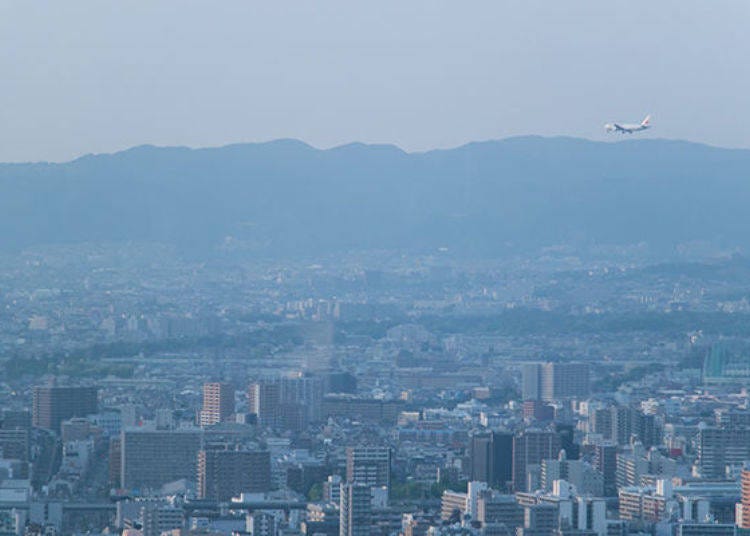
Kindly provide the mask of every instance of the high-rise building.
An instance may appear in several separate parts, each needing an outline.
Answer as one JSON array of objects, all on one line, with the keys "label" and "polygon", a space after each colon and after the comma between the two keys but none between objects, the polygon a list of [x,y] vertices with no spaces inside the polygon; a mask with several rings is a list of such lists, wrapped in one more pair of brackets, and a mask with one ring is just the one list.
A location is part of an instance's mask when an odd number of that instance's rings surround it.
[{"label": "high-rise building", "polygon": [[660,444],[662,437],[662,428],[656,416],[645,414],[638,409],[626,406],[612,406],[604,408],[598,408],[592,411],[589,424],[589,431],[601,435],[603,440],[611,440],[620,445],[628,445],[636,440],[641,442],[646,448]]},{"label": "high-rise building", "polygon": [[604,495],[608,496],[613,496],[617,494],[617,446],[611,442],[603,442],[595,446],[593,464],[595,469],[599,471],[603,476]]},{"label": "high-rise building", "polygon": [[580,445],[575,442],[575,424],[564,422],[556,422],[554,425],[554,429],[560,437],[560,443],[561,449],[565,450],[567,459],[572,460],[577,460],[580,456]]},{"label": "high-rise building", "polygon": [[617,465],[617,470],[616,483],[618,488],[621,487],[641,485],[641,479],[644,475],[651,474],[649,460],[647,459],[642,445],[639,443],[631,447],[617,453],[616,461]]},{"label": "high-rise building", "polygon": [[542,371],[542,363],[527,363],[522,366],[522,400],[537,400],[541,399]]},{"label": "high-rise building", "polygon": [[120,480],[121,474],[121,437],[119,434],[118,436],[110,438],[108,451],[109,457],[109,463],[108,472],[110,487],[113,488],[120,488],[121,484]]},{"label": "high-rise building", "polygon": [[224,445],[219,446],[210,446],[199,451],[198,456],[198,492],[199,498],[220,501],[227,501],[243,492],[259,493],[269,491],[271,486],[271,472],[270,455],[268,451],[240,449]]},{"label": "high-rise building", "polygon": [[353,483],[341,484],[340,499],[340,513],[339,536],[370,536],[372,527],[371,487],[365,484]]},{"label": "high-rise building", "polygon": [[263,426],[269,426],[273,427],[278,426],[281,416],[281,387],[279,383],[267,381],[259,381],[251,384],[248,391],[248,399],[249,411],[257,416],[258,423]]},{"label": "high-rise building", "polygon": [[589,426],[588,431],[591,433],[600,435],[603,440],[611,440],[613,427],[612,411],[612,407],[599,407],[592,410],[589,416]]},{"label": "high-rise building", "polygon": [[513,440],[513,488],[517,491],[535,491],[527,489],[527,470],[530,465],[540,464],[543,459],[554,459],[558,457],[560,450],[560,437],[555,431],[542,430],[530,428],[515,436]]},{"label": "high-rise building", "polygon": [[316,376],[308,376],[299,374],[294,376],[274,377],[261,379],[251,384],[248,393],[250,412],[256,414],[259,422],[262,426],[267,426],[294,429],[302,428],[308,423],[320,420],[324,388],[323,379]]},{"label": "high-rise building", "polygon": [[196,477],[197,455],[202,443],[202,431],[196,428],[192,429],[160,430],[152,428],[131,428],[121,431],[121,487],[129,489],[157,489],[165,484],[181,479],[194,481]]},{"label": "high-rise building", "polygon": [[390,488],[391,452],[389,447],[371,446],[358,446],[356,447],[348,447],[346,451],[347,456],[346,475],[348,483],[364,484],[369,487],[383,487]]},{"label": "high-rise building", "polygon": [[216,382],[212,382],[203,384],[203,402],[200,414],[200,426],[208,426],[222,422],[228,421],[234,412],[234,389],[231,384]]},{"label": "high-rise building", "polygon": [[96,387],[72,387],[50,386],[38,386],[33,389],[33,397],[32,410],[34,426],[54,431],[59,433],[61,422],[72,417],[81,417],[96,413],[98,409],[98,393]]},{"label": "high-rise building", "polygon": [[543,364],[541,394],[542,400],[556,400],[570,398],[578,398],[588,396],[590,387],[589,382],[589,369],[588,364],[582,363],[556,363],[552,362]]},{"label": "high-rise building", "polygon": [[736,522],[738,527],[742,529],[750,529],[750,465],[746,464],[741,473],[741,501],[737,506]]},{"label": "high-rise building", "polygon": [[646,448],[659,445],[662,441],[662,436],[663,428],[655,415],[645,414],[643,412],[634,410],[632,416],[632,437],[636,440],[640,441]]},{"label": "high-rise building", "polygon": [[740,427],[719,428],[707,426],[699,429],[697,440],[697,464],[702,478],[721,478],[725,476],[727,465],[740,465],[750,459],[750,428]]},{"label": "high-rise building", "polygon": [[633,410],[626,406],[614,406],[610,408],[611,415],[612,430],[609,437],[619,445],[626,445],[630,443],[631,438],[633,431]]},{"label": "high-rise building", "polygon": [[303,408],[305,419],[309,422],[315,422],[321,419],[321,411],[323,396],[325,388],[325,380],[321,377],[299,373],[295,375],[280,378],[282,403],[297,405]]},{"label": "high-rise building", "polygon": [[546,362],[544,363],[533,363],[525,364],[522,369],[522,395],[524,400],[543,400],[547,401],[583,397],[589,394],[589,368],[587,363],[568,363]]},{"label": "high-rise building", "polygon": [[494,458],[493,453],[493,432],[477,433],[471,437],[469,448],[470,474],[470,480],[474,481],[491,482]]},{"label": "high-rise building", "polygon": [[489,431],[472,435],[470,446],[470,456],[471,480],[486,482],[495,488],[502,488],[512,481],[513,443],[513,435],[508,432]]}]

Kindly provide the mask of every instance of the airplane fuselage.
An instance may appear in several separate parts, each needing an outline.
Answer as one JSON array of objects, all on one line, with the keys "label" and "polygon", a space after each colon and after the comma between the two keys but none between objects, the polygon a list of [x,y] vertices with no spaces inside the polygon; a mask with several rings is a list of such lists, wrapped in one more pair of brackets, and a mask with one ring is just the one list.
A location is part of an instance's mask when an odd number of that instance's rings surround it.
[{"label": "airplane fuselage", "polygon": [[631,133],[648,129],[649,127],[648,125],[630,124],[618,124],[616,123],[613,125],[615,130],[620,132],[627,133]]},{"label": "airplane fuselage", "polygon": [[616,123],[606,124],[605,129],[610,132],[615,132],[632,134],[632,133],[645,130],[650,127],[649,120],[650,122],[650,116],[646,116],[646,117],[641,123],[637,124],[628,124],[624,123],[622,124]]}]

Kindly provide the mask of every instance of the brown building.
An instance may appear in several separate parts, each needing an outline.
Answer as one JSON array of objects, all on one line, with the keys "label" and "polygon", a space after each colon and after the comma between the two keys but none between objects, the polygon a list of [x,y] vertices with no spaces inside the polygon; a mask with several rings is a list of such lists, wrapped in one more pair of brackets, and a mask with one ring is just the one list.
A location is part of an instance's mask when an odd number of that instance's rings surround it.
[{"label": "brown building", "polygon": [[234,389],[229,383],[212,382],[203,384],[203,400],[202,409],[200,413],[200,426],[208,426],[229,420],[235,409]]},{"label": "brown building", "polygon": [[746,465],[741,472],[741,502],[738,506],[737,512],[738,514],[737,524],[740,529],[750,529],[750,465]]},{"label": "brown building", "polygon": [[33,388],[33,401],[32,410],[34,426],[54,431],[59,432],[62,421],[75,417],[81,417],[98,412],[98,390],[94,387],[75,387],[41,386]]},{"label": "brown building", "polygon": [[227,501],[243,492],[259,493],[270,490],[271,484],[270,453],[267,451],[239,449],[224,444],[203,449],[198,452],[197,474],[199,498],[219,501]]},{"label": "brown building", "polygon": [[588,395],[590,387],[589,382],[589,368],[587,363],[569,363],[548,362],[544,363],[526,363],[522,369],[522,396],[524,400],[542,400],[549,401],[583,397]]}]

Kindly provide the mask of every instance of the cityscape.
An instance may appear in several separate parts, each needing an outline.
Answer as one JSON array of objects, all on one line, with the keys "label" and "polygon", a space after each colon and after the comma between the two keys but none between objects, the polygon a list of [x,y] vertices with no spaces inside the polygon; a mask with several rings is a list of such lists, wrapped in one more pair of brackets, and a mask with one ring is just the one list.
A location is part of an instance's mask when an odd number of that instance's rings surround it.
[{"label": "cityscape", "polygon": [[595,0],[358,1],[2,0],[0,9],[0,536],[750,536],[750,32],[747,0],[607,1]]},{"label": "cityscape", "polygon": [[154,264],[152,246],[86,246],[45,248],[4,260],[3,324],[3,354],[0,507],[3,534],[242,534],[371,535],[516,534],[520,535],[735,534],[748,523],[750,432],[747,383],[750,372],[750,342],[742,330],[747,318],[750,261],[734,254],[698,262],[688,250],[680,261],[653,263],[628,247],[619,251],[556,249],[506,261],[465,261],[445,250],[423,255],[376,252],[260,264],[239,255],[210,263],[185,261],[164,252]]}]

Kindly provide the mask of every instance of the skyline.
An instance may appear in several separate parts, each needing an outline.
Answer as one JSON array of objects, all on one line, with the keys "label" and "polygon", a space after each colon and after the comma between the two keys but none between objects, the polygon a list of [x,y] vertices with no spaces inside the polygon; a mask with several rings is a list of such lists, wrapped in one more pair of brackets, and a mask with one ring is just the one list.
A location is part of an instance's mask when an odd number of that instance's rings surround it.
[{"label": "skyline", "polygon": [[0,6],[0,28],[7,53],[0,60],[5,79],[2,89],[0,161],[67,161],[88,153],[109,153],[144,144],[199,147],[294,138],[324,149],[352,142],[394,144],[409,152],[454,147],[470,142],[522,135],[571,136],[603,141],[606,121],[636,121],[651,112],[655,125],[648,137],[680,139],[729,148],[750,148],[750,136],[743,127],[750,119],[750,111],[743,104],[750,82],[738,69],[750,44],[742,24],[750,13],[748,4],[682,2],[601,5],[587,0],[553,6],[545,3],[478,3],[473,11],[445,3],[382,3],[376,6],[353,6],[337,0],[314,5],[225,3],[215,7],[171,2],[134,2],[114,7],[77,1],[60,6],[13,3]]}]

